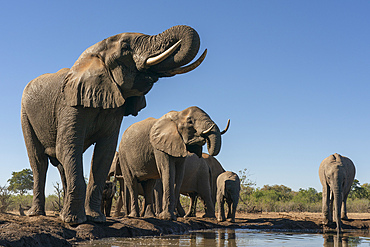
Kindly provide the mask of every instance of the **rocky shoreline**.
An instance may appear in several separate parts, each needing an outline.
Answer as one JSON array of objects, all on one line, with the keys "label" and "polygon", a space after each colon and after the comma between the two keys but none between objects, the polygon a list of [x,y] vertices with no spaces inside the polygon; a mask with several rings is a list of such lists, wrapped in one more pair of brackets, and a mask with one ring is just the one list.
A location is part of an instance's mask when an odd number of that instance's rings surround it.
[{"label": "rocky shoreline", "polygon": [[[71,246],[83,241],[113,237],[158,236],[172,234],[185,234],[190,231],[217,228],[244,228],[266,230],[270,231],[285,230],[303,232],[322,232],[321,218],[321,214],[317,213],[271,213],[249,214],[238,214],[235,223],[225,222],[219,223],[214,219],[204,219],[199,217],[189,218],[180,218],[176,221],[166,221],[153,218],[131,218],[121,217],[115,218],[111,217],[104,223],[97,223],[89,222],[75,226],[71,226],[62,222],[57,215],[51,215],[35,217],[26,217],[9,213],[7,214],[0,214],[0,246]],[[344,221],[344,229],[359,230],[368,230],[370,225],[370,214],[349,214],[350,220]]]}]

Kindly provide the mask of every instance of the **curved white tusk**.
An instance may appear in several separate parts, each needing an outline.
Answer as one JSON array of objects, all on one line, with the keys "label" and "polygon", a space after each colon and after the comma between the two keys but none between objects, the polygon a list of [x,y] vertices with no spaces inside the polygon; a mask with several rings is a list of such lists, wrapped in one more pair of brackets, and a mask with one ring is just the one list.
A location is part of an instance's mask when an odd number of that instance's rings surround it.
[{"label": "curved white tusk", "polygon": [[221,135],[225,134],[229,128],[230,124],[230,119],[228,119],[227,125],[225,129],[221,132]]},{"label": "curved white tusk", "polygon": [[173,45],[168,49],[162,53],[154,57],[148,58],[145,63],[145,65],[150,67],[151,66],[155,65],[161,62],[171,55],[180,45],[181,41],[180,39],[178,42]]},{"label": "curved white tusk", "polygon": [[204,135],[210,132],[213,127],[215,126],[215,123],[213,123],[210,128],[202,132],[201,135]]},{"label": "curved white tusk", "polygon": [[203,61],[206,56],[207,52],[207,49],[205,49],[205,50],[201,56],[193,63],[187,66],[178,68],[165,72],[166,73],[170,75],[168,76],[173,76],[179,74],[183,74],[191,71],[198,67]]}]

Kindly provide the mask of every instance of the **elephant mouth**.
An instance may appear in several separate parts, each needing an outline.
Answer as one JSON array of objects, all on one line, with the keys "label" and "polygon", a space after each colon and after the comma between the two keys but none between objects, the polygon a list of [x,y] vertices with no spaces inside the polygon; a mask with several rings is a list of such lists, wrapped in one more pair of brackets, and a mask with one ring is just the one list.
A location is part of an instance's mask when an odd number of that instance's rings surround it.
[{"label": "elephant mouth", "polygon": [[205,138],[201,137],[195,137],[193,138],[186,143],[187,146],[203,146],[206,142]]},{"label": "elephant mouth", "polygon": [[176,75],[181,74],[187,73],[195,69],[202,63],[205,58],[207,53],[207,49],[205,49],[205,50],[201,56],[194,62],[189,65],[177,68],[167,71],[160,71],[156,73],[159,75],[161,76],[159,77],[171,77]]},{"label": "elephant mouth", "polygon": [[[207,53],[207,49],[205,49],[205,50],[199,58],[194,62],[189,65],[172,69],[171,70],[161,71],[156,71],[156,74],[160,77],[171,77],[176,75],[181,74],[187,73],[195,69],[202,63],[205,58]],[[177,49],[180,45],[181,44],[181,40],[178,41],[178,42],[173,45],[165,51],[158,55],[154,57],[148,57],[144,63],[144,67],[149,68],[162,62],[171,56]]]}]

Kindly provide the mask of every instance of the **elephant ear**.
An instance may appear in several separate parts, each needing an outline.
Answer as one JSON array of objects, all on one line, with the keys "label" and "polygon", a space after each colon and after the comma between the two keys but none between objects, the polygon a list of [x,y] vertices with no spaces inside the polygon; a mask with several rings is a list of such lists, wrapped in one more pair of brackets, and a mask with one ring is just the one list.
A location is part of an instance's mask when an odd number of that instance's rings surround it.
[{"label": "elephant ear", "polygon": [[186,157],[187,153],[186,146],[182,138],[177,129],[177,125],[172,120],[168,114],[159,119],[152,127],[150,133],[150,141],[153,147],[170,155],[176,157]]},{"label": "elephant ear", "polygon": [[126,102],[117,83],[112,78],[102,59],[99,55],[89,53],[87,54],[82,54],[80,57],[72,67],[64,79],[63,90],[65,99],[68,105],[73,106],[81,105],[85,107],[91,107],[96,108],[101,107],[105,109],[120,107]]}]

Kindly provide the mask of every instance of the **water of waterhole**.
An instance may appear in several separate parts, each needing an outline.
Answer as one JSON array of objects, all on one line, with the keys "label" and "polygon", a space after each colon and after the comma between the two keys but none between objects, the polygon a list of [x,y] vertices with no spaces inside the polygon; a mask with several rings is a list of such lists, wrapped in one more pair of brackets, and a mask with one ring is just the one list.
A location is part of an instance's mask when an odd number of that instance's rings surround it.
[{"label": "water of waterhole", "polygon": [[277,232],[269,232],[257,230],[245,229],[212,229],[210,230],[195,231],[182,235],[170,235],[158,237],[119,238],[110,238],[98,240],[94,240],[75,244],[75,246],[92,247],[139,246],[205,246],[209,247],[238,246],[284,246],[288,247],[305,246],[314,246],[335,247],[346,246],[357,247],[370,246],[370,236],[369,232],[362,232],[356,231],[343,233],[338,235],[335,233],[320,234],[316,233],[301,233],[281,231]]}]

